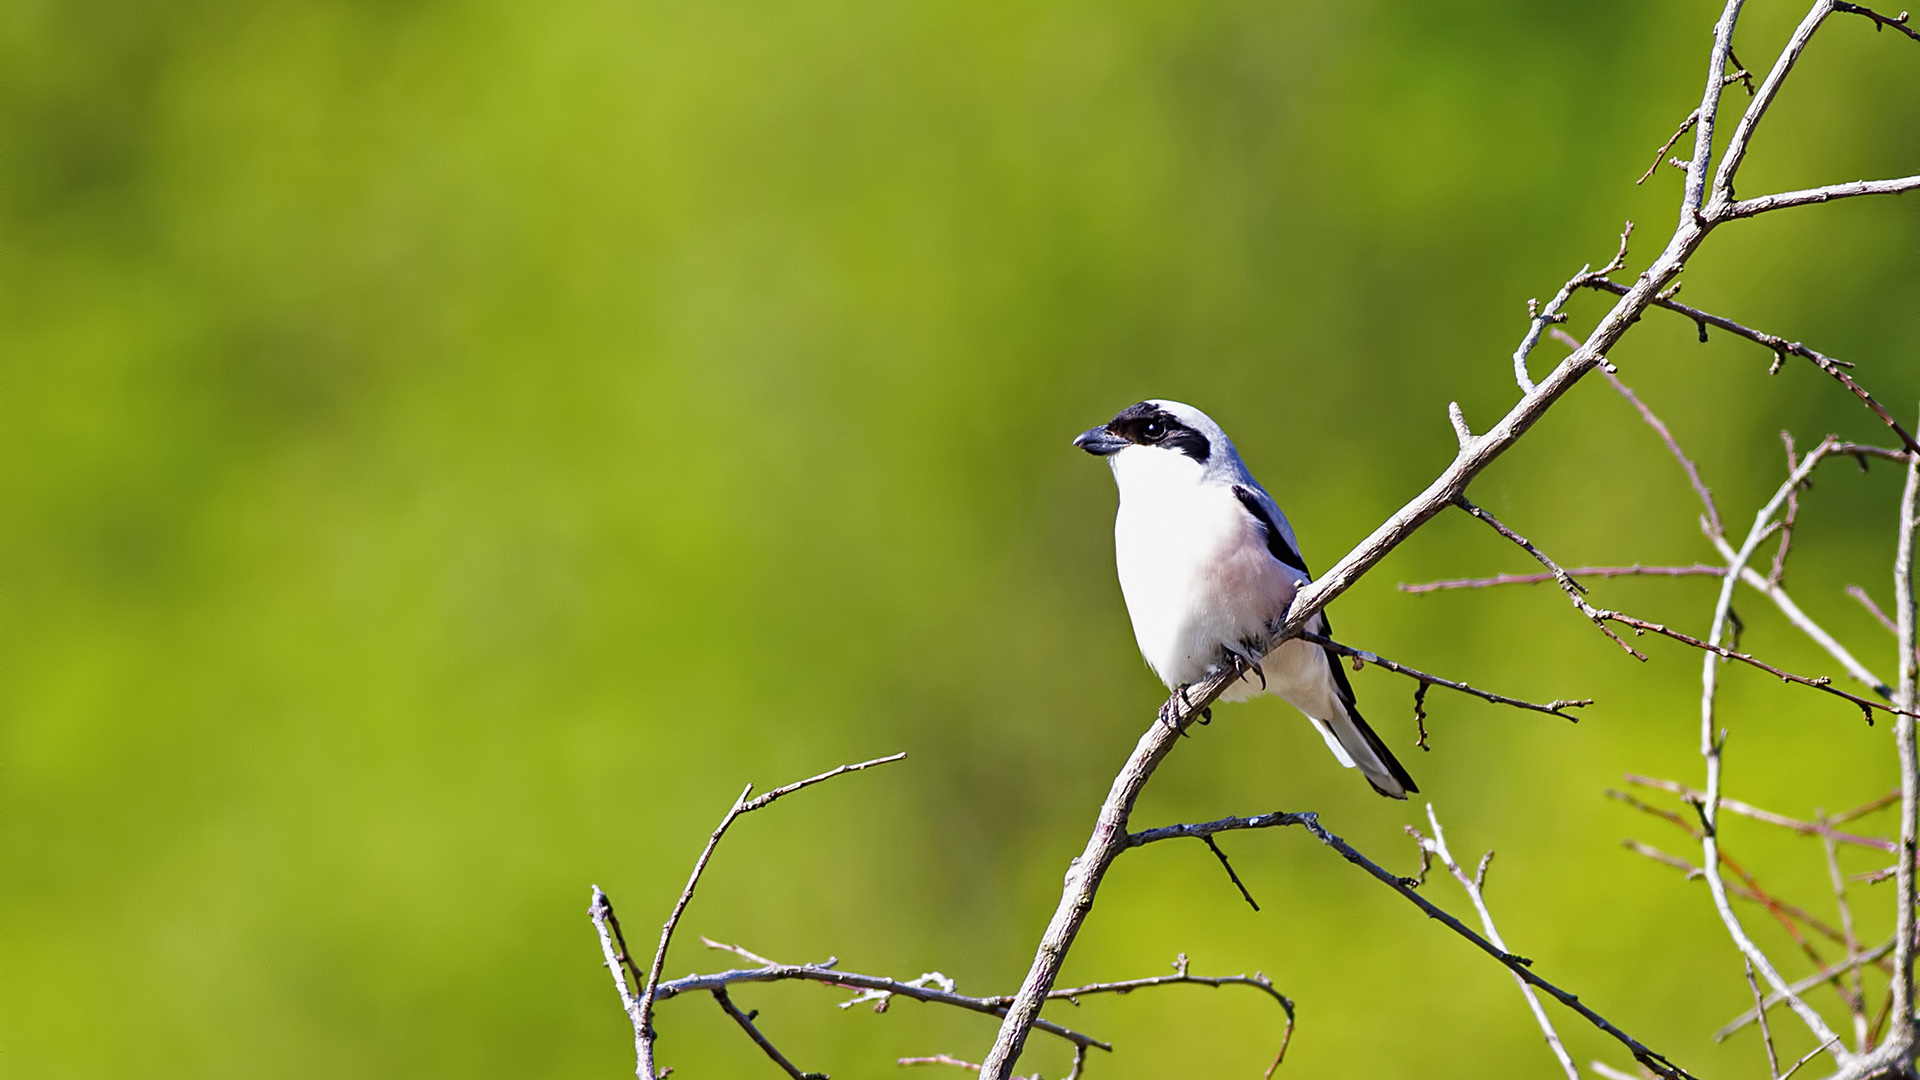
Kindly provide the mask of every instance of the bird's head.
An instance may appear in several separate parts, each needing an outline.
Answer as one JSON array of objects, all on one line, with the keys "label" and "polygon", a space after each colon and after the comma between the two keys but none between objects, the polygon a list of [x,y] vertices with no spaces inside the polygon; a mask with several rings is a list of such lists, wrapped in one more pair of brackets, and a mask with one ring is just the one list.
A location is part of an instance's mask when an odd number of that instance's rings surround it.
[{"label": "bird's head", "polygon": [[1204,471],[1219,458],[1237,458],[1231,443],[1219,426],[1198,409],[1175,401],[1155,399],[1131,405],[1105,424],[1082,433],[1073,440],[1074,445],[1093,455],[1113,460],[1117,469],[1121,458],[1146,460],[1151,454],[1154,461],[1173,465],[1175,456],[1187,459],[1187,467]]}]

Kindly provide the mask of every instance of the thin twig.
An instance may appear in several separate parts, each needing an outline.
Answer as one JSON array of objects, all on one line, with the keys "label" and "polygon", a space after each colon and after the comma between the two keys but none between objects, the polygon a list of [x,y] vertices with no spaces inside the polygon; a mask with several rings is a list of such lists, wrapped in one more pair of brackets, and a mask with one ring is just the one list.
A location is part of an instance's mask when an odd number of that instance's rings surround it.
[{"label": "thin twig", "polygon": [[732,1001],[728,992],[723,986],[710,992],[720,1006],[746,1033],[753,1042],[794,1080],[829,1080],[828,1074],[803,1072],[788,1059],[753,1023],[758,1011],[752,1014],[742,1013]]},{"label": "thin twig", "polygon": [[1909,12],[1902,11],[1898,17],[1889,17],[1862,6],[1840,0],[1835,0],[1834,9],[1839,12],[1860,15],[1869,19],[1874,23],[1876,31],[1891,27],[1916,41],[1920,41],[1920,31],[1909,25]]},{"label": "thin twig", "polygon": [[897,1059],[897,1064],[901,1066],[939,1064],[958,1067],[978,1072],[982,1066],[953,1056],[942,1053],[928,1056],[904,1057]]},{"label": "thin twig", "polygon": [[1562,710],[1593,704],[1593,699],[1559,699],[1543,704],[1530,702],[1474,688],[1468,684],[1439,677],[1379,656],[1371,652],[1348,646],[1316,633],[1302,632],[1299,636],[1333,651],[1406,676],[1423,685],[1436,685],[1477,697],[1490,702],[1561,717],[1577,724],[1580,718]]},{"label": "thin twig", "polygon": [[1897,624],[1891,617],[1887,616],[1863,589],[1856,585],[1848,585],[1846,589],[1847,594],[1853,597],[1889,631],[1897,635],[1899,631]]},{"label": "thin twig", "polygon": [[[1848,820],[1886,805],[1886,801],[1878,800],[1846,815],[1812,821],[1797,819],[1760,808],[1744,802],[1723,796],[1718,802],[1721,808],[1752,819],[1787,829],[1802,835],[1832,838],[1836,842],[1891,852],[1896,850],[1894,842],[1880,838],[1864,836],[1833,829],[1833,823]],[[1705,793],[1676,782],[1629,773],[1624,775],[1625,781],[1632,784],[1667,791],[1696,806],[1704,805]]]},{"label": "thin twig", "polygon": [[1766,1005],[1754,975],[1752,964],[1743,959],[1746,980],[1755,1002],[1755,1007],[1769,1068],[1769,1080],[1779,1080],[1779,1064],[1773,1040],[1766,1016]]},{"label": "thin twig", "polygon": [[1608,627],[1598,613],[1584,598],[1585,589],[1569,574],[1529,540],[1510,529],[1489,513],[1473,503],[1462,494],[1453,499],[1455,505],[1488,525],[1501,535],[1523,549],[1546,567],[1552,577],[1570,599],[1575,607],[1588,617],[1600,631],[1635,658],[1644,661],[1648,658],[1623,640]]},{"label": "thin twig", "polygon": [[[1890,936],[1886,941],[1846,963],[1825,967],[1790,984],[1790,988],[1796,993],[1804,993],[1825,983],[1835,983],[1851,969],[1879,962],[1893,951],[1894,941]],[[1759,1013],[1749,1009],[1714,1033],[1714,1041],[1720,1042],[1748,1025],[1756,1022]],[[1769,993],[1763,1003],[1769,1008],[1785,1000],[1777,994]]]},{"label": "thin twig", "polygon": [[1237,874],[1227,856],[1224,852],[1211,837],[1204,838],[1207,846],[1216,857],[1227,873],[1231,881],[1254,911],[1260,911],[1259,906]]},{"label": "thin twig", "polygon": [[1715,501],[1710,490],[1703,480],[1696,466],[1684,452],[1666,424],[1629,388],[1613,373],[1604,373],[1615,390],[1635,407],[1645,421],[1660,437],[1671,453],[1678,461],[1703,505],[1707,531],[1714,536],[1724,535],[1724,530]]},{"label": "thin twig", "polygon": [[[1846,890],[1845,878],[1839,863],[1837,845],[1830,831],[1821,836],[1822,846],[1844,938],[1848,963],[1859,954],[1860,947]],[[1855,1049],[1864,1053],[1868,1044],[1868,1028],[1863,983],[1857,966],[1852,973],[1850,992],[1842,996],[1855,1020]],[[1826,821],[1824,811],[1816,810],[1816,821],[1824,825]]]},{"label": "thin twig", "polygon": [[[1769,586],[1778,586],[1783,579],[1799,508],[1798,490],[1789,493],[1786,515],[1780,533],[1780,540],[1771,569],[1765,579]],[[1780,434],[1785,447],[1788,471],[1793,471],[1797,464],[1793,437],[1789,431],[1782,430]]]},{"label": "thin twig", "polygon": [[1787,1080],[1805,1064],[1839,1041],[1840,1036],[1836,1034],[1829,1038],[1825,1042],[1811,1050],[1780,1076],[1780,1080]]},{"label": "thin twig", "polygon": [[[920,1002],[945,1005],[994,1016],[1004,1016],[1006,998],[978,998],[960,994],[931,985],[919,985],[920,980],[901,980],[840,970],[830,962],[818,964],[777,964],[686,976],[660,983],[658,999],[664,1001],[684,993],[712,990],[742,983],[805,981],[864,992],[874,996],[855,1000],[879,1000],[880,995],[897,996]],[[1111,1051],[1110,1043],[1041,1018],[1034,1026],[1074,1044]]]},{"label": "thin twig", "polygon": [[[1636,564],[1625,567],[1583,567],[1564,570],[1572,578],[1608,578],[1642,576],[1659,577],[1724,576],[1724,567],[1701,564],[1689,566],[1644,566]],[[1462,589],[1475,589],[1507,585],[1536,584],[1556,580],[1556,575],[1550,572],[1527,574],[1501,574],[1480,578],[1450,579],[1416,584],[1400,583],[1397,590],[1411,594],[1420,594],[1443,590]]]},{"label": "thin twig", "polygon": [[1687,116],[1676,130],[1656,152],[1652,163],[1643,175],[1634,182],[1636,186],[1643,185],[1647,179],[1651,178],[1665,158],[1667,153],[1679,139],[1694,127],[1697,122],[1699,114],[1697,108]]}]

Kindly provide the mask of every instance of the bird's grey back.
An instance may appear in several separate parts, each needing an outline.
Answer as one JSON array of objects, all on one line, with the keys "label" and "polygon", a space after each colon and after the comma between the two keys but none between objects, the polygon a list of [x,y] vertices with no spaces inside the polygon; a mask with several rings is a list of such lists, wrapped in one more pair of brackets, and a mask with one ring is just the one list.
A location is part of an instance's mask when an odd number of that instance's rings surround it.
[{"label": "bird's grey back", "polygon": [[1276,523],[1288,545],[1295,552],[1299,552],[1299,545],[1290,522],[1271,495],[1254,477],[1240,456],[1231,439],[1215,421],[1201,410],[1181,402],[1164,399],[1153,399],[1150,403],[1173,415],[1183,423],[1206,436],[1210,450],[1204,469],[1204,482],[1249,488],[1264,506],[1271,520]]}]

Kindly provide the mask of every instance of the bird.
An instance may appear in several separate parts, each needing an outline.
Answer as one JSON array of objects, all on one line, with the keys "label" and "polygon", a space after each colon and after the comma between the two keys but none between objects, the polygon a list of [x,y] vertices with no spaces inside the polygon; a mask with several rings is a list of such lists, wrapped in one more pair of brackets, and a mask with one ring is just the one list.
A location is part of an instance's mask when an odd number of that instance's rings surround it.
[{"label": "bird", "polygon": [[[1202,411],[1177,401],[1154,399],[1137,403],[1074,438],[1073,445],[1109,463],[1120,495],[1114,534],[1118,577],[1140,651],[1156,675],[1175,692],[1231,667],[1243,674],[1218,699],[1229,703],[1272,692],[1305,713],[1341,765],[1358,769],[1378,794],[1400,800],[1419,788],[1362,716],[1340,658],[1325,646],[1296,637],[1267,650],[1297,591],[1312,579],[1290,524],[1271,495],[1252,475],[1226,433]],[[1330,624],[1322,611],[1305,628],[1321,637],[1331,636]]]}]

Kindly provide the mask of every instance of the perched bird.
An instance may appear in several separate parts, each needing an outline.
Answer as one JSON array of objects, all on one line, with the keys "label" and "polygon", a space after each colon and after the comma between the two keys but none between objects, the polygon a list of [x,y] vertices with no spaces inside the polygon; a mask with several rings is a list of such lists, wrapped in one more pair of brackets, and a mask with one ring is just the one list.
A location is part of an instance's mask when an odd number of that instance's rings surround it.
[{"label": "perched bird", "polygon": [[[1115,525],[1118,576],[1139,647],[1147,662],[1169,689],[1191,685],[1236,663],[1249,673],[1222,693],[1220,701],[1239,701],[1267,691],[1278,695],[1308,716],[1342,766],[1358,768],[1378,793],[1398,800],[1418,790],[1411,777],[1362,718],[1340,658],[1320,645],[1295,638],[1261,657],[1298,589],[1312,579],[1288,521],[1268,492],[1254,479],[1223,430],[1201,411],[1175,401],[1151,400],[1128,407],[1107,423],[1076,436],[1074,445],[1109,462],[1121,497]],[[1324,612],[1306,627],[1322,637],[1331,635]]]}]

